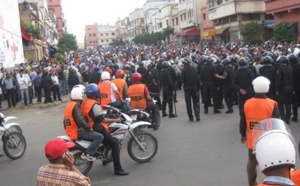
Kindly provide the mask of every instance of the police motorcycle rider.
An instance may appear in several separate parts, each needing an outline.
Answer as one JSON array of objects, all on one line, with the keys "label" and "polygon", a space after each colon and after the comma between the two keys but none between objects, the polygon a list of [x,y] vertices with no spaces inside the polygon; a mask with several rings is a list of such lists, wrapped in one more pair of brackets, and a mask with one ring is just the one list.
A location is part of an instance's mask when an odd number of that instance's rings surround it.
[{"label": "police motorcycle rider", "polygon": [[99,105],[100,97],[100,93],[101,93],[97,85],[95,84],[90,84],[85,88],[85,93],[87,97],[83,102],[81,106],[81,110],[84,117],[88,123],[89,125],[93,125],[93,130],[102,134],[104,138],[103,140],[103,144],[111,147],[112,151],[113,162],[114,168],[114,174],[117,175],[126,175],[130,174],[127,171],[123,170],[120,161],[120,149],[118,140],[114,139],[109,133],[108,124],[111,123],[116,122],[120,123],[122,119],[118,118],[114,119],[106,118],[104,114],[102,114],[101,109],[102,111],[100,104]]},{"label": "police motorcycle rider", "polygon": [[70,137],[71,140],[75,140],[79,139],[92,141],[91,142],[91,144],[85,151],[81,156],[81,158],[89,161],[93,161],[96,159],[94,156],[96,152],[98,147],[99,147],[103,140],[103,135],[93,130],[93,123],[87,123],[82,115],[80,106],[84,99],[84,93],[85,87],[82,85],[75,85],[71,91],[70,96],[71,101],[69,103],[66,107],[64,113],[64,126],[66,134]]},{"label": "police motorcycle rider", "polygon": [[155,130],[156,129],[157,129],[158,120],[160,116],[159,113],[159,111],[157,107],[153,102],[148,89],[146,85],[142,83],[142,75],[138,73],[134,73],[132,76],[133,84],[129,87],[127,95],[131,100],[130,105],[132,109],[144,109],[151,113],[152,119],[152,124]]},{"label": "police motorcycle rider", "polygon": [[123,97],[120,93],[117,87],[114,83],[110,81],[111,78],[109,72],[105,71],[103,73],[102,71],[101,78],[102,82],[99,82],[98,85],[100,91],[101,89],[100,96],[101,100],[100,105],[103,106],[104,106],[109,104],[115,107],[120,108],[123,113],[127,113],[130,109],[129,105],[127,103],[123,98]]}]

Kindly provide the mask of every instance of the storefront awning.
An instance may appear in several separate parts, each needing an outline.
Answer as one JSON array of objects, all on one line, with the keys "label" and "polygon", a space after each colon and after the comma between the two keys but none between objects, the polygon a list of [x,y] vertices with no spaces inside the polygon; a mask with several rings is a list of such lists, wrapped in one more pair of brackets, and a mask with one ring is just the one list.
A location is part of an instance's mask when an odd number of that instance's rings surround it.
[{"label": "storefront awning", "polygon": [[231,27],[225,27],[223,28],[222,28],[216,31],[217,36],[218,35],[222,34],[222,33],[230,28]]},{"label": "storefront awning", "polygon": [[28,33],[25,28],[21,25],[20,24],[21,29],[21,33],[23,38],[28,41],[30,42],[34,40],[34,37],[28,34]]},{"label": "storefront awning", "polygon": [[262,22],[262,26],[265,28],[271,29],[275,27],[276,25],[275,26],[275,21],[273,20],[263,20]]},{"label": "storefront awning", "polygon": [[201,33],[202,38],[203,37],[207,37],[216,35],[216,30],[214,29],[206,31],[205,31]]},{"label": "storefront awning", "polygon": [[185,30],[180,33],[180,36],[185,37],[199,35],[200,31],[199,32],[198,28],[194,27],[193,28]]}]

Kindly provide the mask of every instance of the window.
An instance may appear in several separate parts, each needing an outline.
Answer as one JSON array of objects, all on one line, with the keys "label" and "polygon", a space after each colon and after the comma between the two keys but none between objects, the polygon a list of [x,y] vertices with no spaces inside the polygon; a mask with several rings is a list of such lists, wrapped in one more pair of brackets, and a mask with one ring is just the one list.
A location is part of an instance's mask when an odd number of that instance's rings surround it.
[{"label": "window", "polygon": [[88,42],[91,44],[92,44],[92,41]]},{"label": "window", "polygon": [[109,42],[108,38],[106,41],[107,42]]},{"label": "window", "polygon": [[176,20],[172,19],[172,26],[175,26],[175,21]]},{"label": "window", "polygon": [[105,42],[103,41],[105,40],[101,40],[101,43]]},{"label": "window", "polygon": [[115,33],[113,32],[110,34],[113,36],[115,36]]},{"label": "window", "polygon": [[231,16],[230,17],[230,22],[237,22],[237,15],[233,15]]},{"label": "window", "polygon": [[88,35],[91,37],[91,34]]},{"label": "window", "polygon": [[91,28],[88,28],[88,30],[91,30]]},{"label": "window", "polygon": [[168,20],[166,20],[166,26],[169,26]]},{"label": "window", "polygon": [[96,34],[93,34],[93,36],[96,36]]},{"label": "window", "polygon": [[229,17],[224,17],[223,20],[223,24],[225,24],[229,23]]},{"label": "window", "polygon": [[203,20],[206,20],[206,14],[201,15],[203,16]]},{"label": "window", "polygon": [[103,36],[102,32],[100,35],[101,36]]},{"label": "window", "polygon": [[183,20],[186,20],[186,13],[184,13],[183,16]]},{"label": "window", "polygon": [[110,34],[106,33],[106,37],[107,36]]},{"label": "window", "polygon": [[260,14],[242,14],[242,20],[244,21],[259,20],[260,20]]},{"label": "window", "polygon": [[178,17],[176,17],[176,26],[178,26],[179,22],[178,21]]}]

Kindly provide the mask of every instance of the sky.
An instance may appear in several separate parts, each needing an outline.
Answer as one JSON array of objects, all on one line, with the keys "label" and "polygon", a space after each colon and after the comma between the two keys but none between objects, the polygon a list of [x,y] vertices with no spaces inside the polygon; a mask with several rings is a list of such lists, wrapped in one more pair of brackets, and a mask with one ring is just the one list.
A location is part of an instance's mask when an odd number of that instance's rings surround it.
[{"label": "sky", "polygon": [[78,43],[84,43],[85,25],[97,23],[98,24],[107,24],[114,25],[118,19],[118,18],[122,19],[126,17],[137,8],[142,8],[146,1],[147,0],[62,0],[62,7],[67,24],[67,29],[68,33],[75,34]]}]

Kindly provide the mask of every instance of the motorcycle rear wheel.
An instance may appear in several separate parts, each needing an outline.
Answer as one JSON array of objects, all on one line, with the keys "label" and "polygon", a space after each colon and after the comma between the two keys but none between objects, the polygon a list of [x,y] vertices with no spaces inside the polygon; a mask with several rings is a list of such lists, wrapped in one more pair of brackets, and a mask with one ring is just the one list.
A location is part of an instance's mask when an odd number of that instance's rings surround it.
[{"label": "motorcycle rear wheel", "polygon": [[75,150],[71,150],[72,153],[74,157],[74,164],[77,169],[83,174],[86,175],[91,169],[93,165],[93,161],[88,161],[81,158],[81,156],[83,152],[83,151],[77,149]]},{"label": "motorcycle rear wheel", "polygon": [[[158,148],[158,143],[156,139],[152,134],[142,131],[135,134],[134,134],[137,139],[138,141],[139,139],[139,143],[137,142],[134,137],[131,137],[129,140],[127,147],[128,153],[131,158],[135,161],[141,163],[147,162],[151,160],[156,155]],[[145,149],[147,151],[143,151],[142,147],[138,144],[140,143]]]},{"label": "motorcycle rear wheel", "polygon": [[23,135],[19,133],[14,131],[7,134],[8,135],[4,138],[3,139],[3,150],[7,157],[14,160],[18,159],[22,157],[26,150],[26,141]]}]

